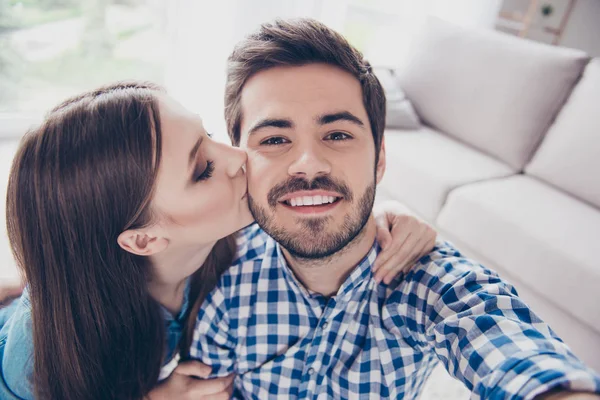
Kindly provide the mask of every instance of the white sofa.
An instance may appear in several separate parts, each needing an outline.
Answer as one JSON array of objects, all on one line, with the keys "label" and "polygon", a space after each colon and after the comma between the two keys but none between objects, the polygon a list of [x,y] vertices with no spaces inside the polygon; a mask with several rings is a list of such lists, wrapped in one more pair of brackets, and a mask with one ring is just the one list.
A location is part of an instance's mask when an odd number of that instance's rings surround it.
[{"label": "white sofa", "polygon": [[413,105],[423,124],[419,130],[386,129],[385,137],[387,160],[386,174],[378,189],[378,199],[397,199],[436,227],[443,237],[453,242],[468,255],[497,271],[515,286],[524,299],[588,365],[600,372],[600,59],[591,59],[580,51],[544,45],[495,32],[460,28],[437,20],[431,20],[423,36],[416,40],[416,50],[405,67],[396,71],[397,82]]}]

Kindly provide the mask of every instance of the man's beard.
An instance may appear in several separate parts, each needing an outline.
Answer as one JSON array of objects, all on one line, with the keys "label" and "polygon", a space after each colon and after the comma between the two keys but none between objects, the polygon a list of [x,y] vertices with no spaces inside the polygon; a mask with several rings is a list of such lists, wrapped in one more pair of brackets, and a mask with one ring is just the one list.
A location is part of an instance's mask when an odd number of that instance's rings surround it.
[{"label": "man's beard", "polygon": [[295,231],[286,231],[284,227],[277,225],[272,216],[278,203],[277,199],[288,193],[303,190],[327,190],[337,192],[343,195],[343,201],[349,201],[352,205],[353,194],[346,185],[327,176],[320,176],[309,182],[300,178],[293,178],[272,188],[267,196],[270,213],[269,215],[265,208],[258,205],[248,193],[248,201],[250,210],[256,221],[264,231],[272,237],[294,257],[306,259],[320,259],[330,257],[346,247],[350,243],[361,233],[371,214],[375,196],[375,180],[368,186],[356,205],[344,218],[342,225],[337,231],[330,233],[325,229],[329,223],[333,223],[333,217],[307,217],[297,218],[296,223],[300,229]]}]

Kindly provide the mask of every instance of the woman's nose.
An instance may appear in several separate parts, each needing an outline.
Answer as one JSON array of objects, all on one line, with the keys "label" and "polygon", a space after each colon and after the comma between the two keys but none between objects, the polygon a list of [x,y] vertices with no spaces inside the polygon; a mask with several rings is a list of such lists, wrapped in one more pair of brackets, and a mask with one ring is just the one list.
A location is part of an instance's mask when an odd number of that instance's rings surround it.
[{"label": "woman's nose", "polygon": [[226,161],[226,173],[232,178],[238,175],[245,166],[247,161],[247,153],[243,150],[237,147],[233,147],[226,144],[222,144],[224,147],[224,154]]}]

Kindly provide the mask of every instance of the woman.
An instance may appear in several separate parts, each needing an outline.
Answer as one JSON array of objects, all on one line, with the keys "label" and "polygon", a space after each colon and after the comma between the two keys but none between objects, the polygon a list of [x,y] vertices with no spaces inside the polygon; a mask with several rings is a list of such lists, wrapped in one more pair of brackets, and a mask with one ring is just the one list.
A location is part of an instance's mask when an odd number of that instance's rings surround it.
[{"label": "woman", "polygon": [[[243,167],[247,158],[243,150],[212,141],[203,129],[201,120],[168,97],[157,85],[132,82],[112,85],[72,98],[52,110],[41,127],[25,136],[14,160],[9,181],[7,200],[7,225],[13,253],[27,280],[27,289],[0,333],[0,356],[5,398],[79,399],[132,399],[211,395],[227,397],[230,380],[198,381],[190,377],[207,375],[206,367],[193,362],[180,364],[170,378],[154,389],[163,367],[180,349],[185,360],[195,314],[205,294],[213,287],[221,272],[231,263],[235,249],[232,233],[253,222],[245,199],[246,181]],[[409,234],[423,239],[417,244],[406,242],[404,247],[428,251],[434,235],[412,220],[413,231],[399,235],[402,244]]]}]

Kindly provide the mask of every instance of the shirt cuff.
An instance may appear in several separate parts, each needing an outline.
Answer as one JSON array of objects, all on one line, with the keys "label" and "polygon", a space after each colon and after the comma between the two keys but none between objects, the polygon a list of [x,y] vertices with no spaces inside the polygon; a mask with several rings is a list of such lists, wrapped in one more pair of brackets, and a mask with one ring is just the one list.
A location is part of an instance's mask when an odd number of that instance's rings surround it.
[{"label": "shirt cuff", "polygon": [[511,356],[492,371],[480,381],[474,391],[483,398],[496,399],[532,399],[536,396],[557,389],[563,389],[567,391],[580,391],[600,394],[600,376],[572,356],[554,353],[534,353],[528,352]]}]

